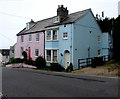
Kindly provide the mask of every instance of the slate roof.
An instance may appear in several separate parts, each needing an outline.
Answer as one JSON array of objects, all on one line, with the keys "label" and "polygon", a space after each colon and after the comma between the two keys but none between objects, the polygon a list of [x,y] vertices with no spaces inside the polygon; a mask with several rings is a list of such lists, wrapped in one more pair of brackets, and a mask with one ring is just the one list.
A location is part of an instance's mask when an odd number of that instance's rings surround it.
[{"label": "slate roof", "polygon": [[29,34],[30,33],[34,33],[42,31],[45,31],[46,26],[47,27],[56,26],[64,24],[68,24],[73,23],[78,20],[82,18],[84,16],[90,11],[91,11],[91,9],[88,9],[81,11],[69,14],[68,17],[61,22],[59,23],[53,23],[53,20],[56,16],[49,18],[39,21],[35,22],[35,25],[33,26],[28,30],[25,29],[27,28],[25,28],[18,33],[17,36],[22,35]]}]

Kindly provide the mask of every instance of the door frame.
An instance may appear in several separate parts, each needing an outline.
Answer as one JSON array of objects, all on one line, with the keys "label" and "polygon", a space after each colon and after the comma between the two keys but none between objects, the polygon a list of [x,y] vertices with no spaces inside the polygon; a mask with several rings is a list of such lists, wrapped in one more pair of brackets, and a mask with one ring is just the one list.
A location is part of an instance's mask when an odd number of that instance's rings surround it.
[{"label": "door frame", "polygon": [[64,52],[64,62],[65,70],[70,64],[70,51],[66,50]]}]

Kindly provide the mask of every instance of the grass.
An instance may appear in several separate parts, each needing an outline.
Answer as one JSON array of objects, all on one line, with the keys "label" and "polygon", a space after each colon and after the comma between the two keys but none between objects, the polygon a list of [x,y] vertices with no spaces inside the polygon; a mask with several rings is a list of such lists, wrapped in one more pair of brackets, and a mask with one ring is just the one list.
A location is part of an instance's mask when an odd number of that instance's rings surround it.
[{"label": "grass", "polygon": [[115,77],[120,76],[120,61],[113,60],[109,60],[111,61],[105,63],[104,65],[100,66],[96,66],[96,68],[92,68],[91,66],[83,68],[79,69],[81,70],[72,71],[72,73],[86,74],[93,75],[106,76],[110,76]]}]

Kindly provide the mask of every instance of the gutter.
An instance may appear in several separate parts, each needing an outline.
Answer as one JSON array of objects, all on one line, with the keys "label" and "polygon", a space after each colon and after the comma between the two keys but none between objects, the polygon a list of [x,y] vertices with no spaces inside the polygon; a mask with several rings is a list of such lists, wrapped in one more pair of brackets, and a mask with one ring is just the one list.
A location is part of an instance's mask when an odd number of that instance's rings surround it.
[{"label": "gutter", "polygon": [[45,32],[45,30],[40,30],[42,31],[37,31],[25,33],[19,34],[17,34],[17,36],[30,34],[34,34],[40,32]]}]

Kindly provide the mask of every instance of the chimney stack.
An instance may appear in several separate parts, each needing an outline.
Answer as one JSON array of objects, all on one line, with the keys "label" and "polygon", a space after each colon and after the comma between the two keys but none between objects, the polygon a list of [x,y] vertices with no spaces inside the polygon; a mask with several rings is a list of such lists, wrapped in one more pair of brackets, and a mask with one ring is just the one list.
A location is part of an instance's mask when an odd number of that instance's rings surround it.
[{"label": "chimney stack", "polygon": [[70,11],[67,10],[67,6],[65,9],[63,5],[59,6],[61,5],[58,5],[57,14],[57,16],[59,16],[61,21],[64,19],[68,16],[68,12]]}]

